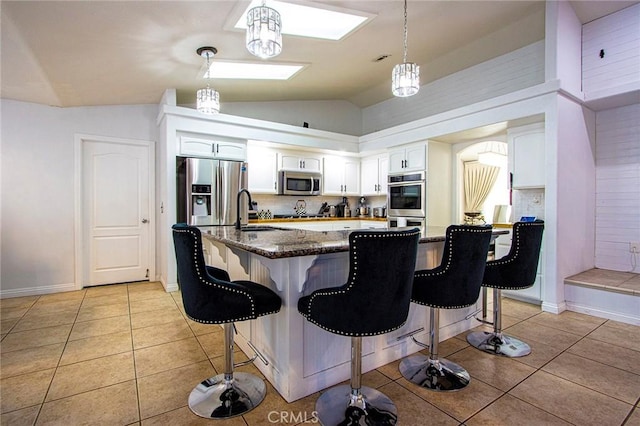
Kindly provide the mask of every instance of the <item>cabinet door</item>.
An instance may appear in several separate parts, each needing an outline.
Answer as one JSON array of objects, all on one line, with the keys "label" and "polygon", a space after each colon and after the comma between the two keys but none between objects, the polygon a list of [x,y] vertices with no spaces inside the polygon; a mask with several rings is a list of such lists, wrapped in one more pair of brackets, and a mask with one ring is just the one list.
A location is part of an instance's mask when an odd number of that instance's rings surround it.
[{"label": "cabinet door", "polygon": [[509,150],[511,151],[513,178],[513,188],[536,188],[545,186],[545,173],[544,164],[545,160],[544,145],[544,129],[519,133],[513,133],[509,139]]},{"label": "cabinet door", "polygon": [[324,163],[323,184],[322,193],[326,195],[342,195],[344,182],[344,171],[345,161],[340,157],[325,157]]},{"label": "cabinet door", "polygon": [[360,165],[358,160],[347,159],[344,163],[343,168],[343,191],[344,195],[359,195],[360,191]]},{"label": "cabinet door", "polygon": [[322,163],[321,158],[317,157],[304,157],[301,159],[302,163],[302,168],[307,171],[315,171],[320,172],[322,169]]},{"label": "cabinet door", "polygon": [[[361,192],[363,196],[378,195],[379,175],[379,158],[377,157],[369,157],[362,160],[361,165]],[[387,166],[388,168],[388,161]]]},{"label": "cabinet door", "polygon": [[318,156],[306,155],[295,152],[282,152],[280,154],[279,165],[280,169],[287,170],[301,170],[322,172],[322,157]]},{"label": "cabinet door", "polygon": [[379,158],[378,167],[378,191],[380,195],[386,195],[388,190],[388,183],[389,161],[389,157],[385,155]]},{"label": "cabinet door", "polygon": [[286,170],[300,170],[302,167],[302,159],[296,154],[287,154],[281,153],[283,154],[279,154],[280,159],[279,160],[279,165],[281,169]]},{"label": "cabinet door", "polygon": [[224,159],[242,161],[246,161],[247,157],[247,152],[246,145],[244,144],[228,142],[215,142],[215,157],[220,159]]},{"label": "cabinet door", "polygon": [[208,157],[214,157],[214,142],[210,140],[191,138],[181,137],[180,144],[180,151],[181,155],[185,156]]},{"label": "cabinet door", "polygon": [[405,158],[406,159],[405,166],[406,164],[405,170],[426,170],[426,145],[423,144],[415,146],[409,147],[406,149]]},{"label": "cabinet door", "polygon": [[360,220],[360,229],[386,229],[387,227],[387,223],[382,221],[364,220]]},{"label": "cabinet door", "polygon": [[276,184],[277,180],[277,153],[273,149],[252,146],[248,148],[247,156],[248,160],[248,185],[250,193],[276,194],[277,190]]},{"label": "cabinet door", "polygon": [[404,171],[405,149],[398,149],[400,150],[389,151],[389,173],[393,173],[400,172]]}]

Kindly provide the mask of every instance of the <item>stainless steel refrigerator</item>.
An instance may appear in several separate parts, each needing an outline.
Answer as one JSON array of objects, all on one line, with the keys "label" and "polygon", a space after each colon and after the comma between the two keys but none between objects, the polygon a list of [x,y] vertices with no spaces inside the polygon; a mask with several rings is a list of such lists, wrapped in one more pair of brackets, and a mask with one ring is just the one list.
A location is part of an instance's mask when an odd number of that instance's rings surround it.
[{"label": "stainless steel refrigerator", "polygon": [[[177,157],[177,221],[196,226],[234,225],[236,220],[236,212],[237,194],[241,189],[246,188],[247,180],[247,163],[243,162],[196,158]],[[243,224],[248,222],[247,200],[243,198],[240,204],[240,213]]]}]

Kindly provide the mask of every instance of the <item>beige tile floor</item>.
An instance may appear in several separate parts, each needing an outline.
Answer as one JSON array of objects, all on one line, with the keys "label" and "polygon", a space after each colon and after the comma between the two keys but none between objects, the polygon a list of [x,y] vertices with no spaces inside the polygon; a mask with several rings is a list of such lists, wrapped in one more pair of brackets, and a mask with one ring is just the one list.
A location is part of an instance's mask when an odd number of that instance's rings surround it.
[{"label": "beige tile floor", "polygon": [[[76,292],[1,300],[0,387],[2,425],[52,424],[57,425],[196,425],[217,423],[193,415],[186,405],[189,392],[196,383],[220,370],[222,363],[222,333],[219,327],[194,323],[184,317],[179,293],[166,294],[159,283],[136,283],[90,288]],[[486,354],[467,345],[464,333],[441,343],[440,354],[466,367],[473,378],[465,390],[453,393],[437,393],[417,388],[401,377],[395,362],[364,374],[364,384],[381,390],[395,401],[399,412],[399,424],[408,425],[640,425],[640,327],[569,312],[557,315],[542,312],[534,306],[504,298],[504,320],[509,332],[527,341],[533,348],[532,355],[511,360]],[[288,405],[269,384],[265,402],[247,415],[218,423],[228,425],[295,424],[305,417],[310,421],[318,393]],[[240,368],[259,374],[254,365]]]}]

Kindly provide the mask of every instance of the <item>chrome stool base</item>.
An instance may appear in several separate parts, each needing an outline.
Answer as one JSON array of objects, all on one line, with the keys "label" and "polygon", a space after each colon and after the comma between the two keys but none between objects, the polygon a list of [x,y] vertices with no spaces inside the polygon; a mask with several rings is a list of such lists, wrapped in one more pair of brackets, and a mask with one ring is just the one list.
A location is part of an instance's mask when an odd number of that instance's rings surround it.
[{"label": "chrome stool base", "polygon": [[500,337],[494,332],[477,331],[467,335],[467,340],[469,344],[483,351],[493,354],[509,357],[520,357],[525,356],[531,353],[531,349],[528,344],[518,339],[511,336],[503,335]]},{"label": "chrome stool base", "polygon": [[431,359],[421,354],[419,354],[403,359],[399,366],[399,370],[405,379],[421,387],[436,391],[456,391],[462,389],[468,385],[470,381],[470,376],[468,372],[459,365],[443,358],[436,360]]},{"label": "chrome stool base", "polygon": [[329,389],[321,394],[316,403],[315,410],[320,423],[327,426],[334,425],[373,425],[378,426],[395,425],[397,421],[397,410],[393,402],[385,395],[375,389],[362,386],[358,392],[352,389],[350,385],[340,385]]},{"label": "chrome stool base", "polygon": [[220,374],[205,380],[196,386],[192,391],[188,400],[188,405],[192,412],[201,417],[213,419],[224,419],[244,414],[256,407],[264,398],[266,394],[266,386],[263,380],[252,374],[241,372],[234,372],[231,380],[226,380],[224,374]]}]

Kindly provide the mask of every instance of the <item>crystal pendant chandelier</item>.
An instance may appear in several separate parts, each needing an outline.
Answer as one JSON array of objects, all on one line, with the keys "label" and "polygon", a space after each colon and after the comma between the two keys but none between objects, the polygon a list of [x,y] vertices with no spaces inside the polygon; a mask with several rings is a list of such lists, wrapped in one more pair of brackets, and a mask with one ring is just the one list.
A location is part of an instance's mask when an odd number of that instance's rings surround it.
[{"label": "crystal pendant chandelier", "polygon": [[262,5],[250,9],[247,13],[246,46],[250,53],[258,57],[265,59],[274,57],[280,54],[282,49],[281,18],[279,12],[272,8],[265,6],[265,0],[263,0]]},{"label": "crystal pendant chandelier", "polygon": [[407,62],[407,1],[405,0],[404,3],[404,52],[403,63],[395,65],[392,75],[392,92],[394,96],[401,97],[406,97],[414,95],[418,92],[420,87],[419,76],[419,66],[416,64],[411,62]]},{"label": "crystal pendant chandelier", "polygon": [[217,53],[217,49],[214,47],[202,47],[197,50],[197,54],[206,59],[206,63],[207,71],[206,70],[207,87],[197,90],[196,96],[197,104],[197,110],[205,114],[215,114],[219,113],[220,109],[219,92],[209,87],[210,73],[210,59]]}]

